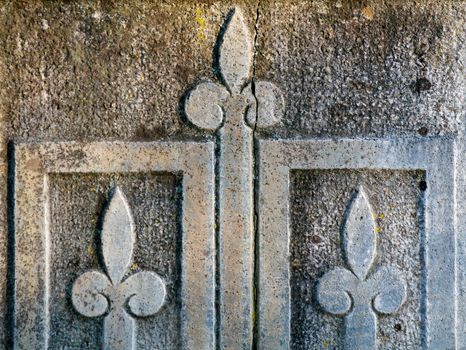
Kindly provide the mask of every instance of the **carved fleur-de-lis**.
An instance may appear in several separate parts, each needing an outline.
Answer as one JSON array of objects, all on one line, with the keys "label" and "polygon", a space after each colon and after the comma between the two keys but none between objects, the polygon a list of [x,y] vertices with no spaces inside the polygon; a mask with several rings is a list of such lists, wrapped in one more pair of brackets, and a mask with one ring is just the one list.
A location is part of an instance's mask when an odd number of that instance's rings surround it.
[{"label": "carved fleur-de-lis", "polygon": [[134,224],[127,201],[118,186],[114,191],[104,217],[101,241],[103,258],[106,270],[106,274],[99,271],[91,271],[83,273],[75,282],[72,289],[72,301],[75,308],[80,314],[89,317],[95,317],[105,315],[104,322],[104,331],[103,348],[107,350],[113,349],[135,349],[136,329],[135,321],[132,316],[149,316],[157,313],[164,303],[166,294],[165,283],[156,273],[144,271],[136,273],[123,280],[124,275],[128,270],[131,262],[135,240]]},{"label": "carved fleur-de-lis", "polygon": [[[224,119],[224,112],[228,117],[229,112],[234,114],[233,118],[238,116],[242,118],[244,113],[249,126],[265,128],[272,126],[279,122],[284,113],[284,101],[281,91],[271,82],[259,80],[251,81],[251,73],[253,65],[254,53],[253,41],[239,9],[235,8],[231,12],[226,24],[224,34],[219,39],[218,66],[221,80],[224,86],[209,81],[198,84],[189,94],[185,103],[185,112],[188,119],[197,127],[208,130],[215,130],[221,126]],[[229,111],[232,100],[234,105],[240,105],[241,108],[232,108],[238,111]]]},{"label": "carved fleur-de-lis", "polygon": [[406,284],[399,271],[392,267],[383,266],[370,273],[375,259],[377,238],[375,232],[375,223],[372,210],[363,189],[360,188],[348,208],[342,230],[342,248],[346,262],[350,269],[336,268],[326,273],[319,281],[317,287],[317,300],[325,311],[337,315],[345,315],[345,334],[344,345],[345,349],[377,349],[377,320],[376,313],[387,314],[395,313],[405,301],[406,295]]},{"label": "carved fleur-de-lis", "polygon": [[253,310],[253,299],[254,289],[249,269],[253,265],[254,229],[253,201],[254,195],[254,130],[275,126],[283,118],[284,108],[284,100],[281,91],[272,83],[253,78],[254,42],[245,23],[240,10],[236,8],[230,12],[223,30],[219,37],[216,67],[222,84],[206,81],[202,82],[189,92],[185,101],[184,110],[187,119],[196,126],[202,129],[216,132],[218,147],[217,169],[218,179],[219,237],[218,241],[219,255],[219,328],[222,334],[219,340],[219,348],[252,348]]}]

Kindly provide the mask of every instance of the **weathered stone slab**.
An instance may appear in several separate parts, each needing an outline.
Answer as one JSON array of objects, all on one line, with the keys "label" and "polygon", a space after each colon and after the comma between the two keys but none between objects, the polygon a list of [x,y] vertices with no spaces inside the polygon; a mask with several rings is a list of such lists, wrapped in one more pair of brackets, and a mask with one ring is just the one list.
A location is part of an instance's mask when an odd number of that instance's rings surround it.
[{"label": "weathered stone slab", "polygon": [[93,349],[100,348],[103,334],[103,316],[94,319],[79,316],[70,302],[72,296],[71,289],[78,277],[90,270],[104,271],[101,265],[101,254],[99,222],[102,221],[102,212],[109,200],[113,187],[116,183],[126,195],[133,219],[136,238],[133,250],[132,262],[124,278],[141,271],[154,271],[163,277],[166,293],[163,309],[151,317],[143,317],[135,318],[137,325],[137,348],[170,349],[180,347],[181,279],[180,261],[181,237],[179,228],[180,180],[174,175],[146,173],[134,174],[59,174],[50,176],[50,220],[51,248],[50,305],[53,310],[51,314],[49,348],[71,347],[78,349]]},{"label": "weathered stone slab", "polygon": [[463,0],[443,1],[427,0],[422,2],[393,0],[389,1],[377,0],[369,2],[333,1],[281,1],[261,2],[258,37],[257,74],[278,83],[286,93],[287,107],[282,127],[276,129],[274,133],[283,136],[353,137],[358,136],[409,135],[415,136],[432,135],[447,135],[458,131],[459,122],[464,114],[465,59],[464,48],[465,5]]},{"label": "weathered stone slab", "polygon": [[465,125],[466,7],[463,0],[389,1],[290,0],[271,1],[160,1],[79,2],[5,2],[0,5],[0,230],[0,348],[113,348],[262,349],[395,348],[462,349],[466,347],[466,226]]},{"label": "weathered stone slab", "polygon": [[188,119],[196,126],[208,130],[217,130],[218,163],[217,170],[218,183],[219,251],[219,346],[223,349],[248,349],[253,346],[254,308],[254,249],[255,235],[254,212],[254,133],[256,129],[272,127],[280,121],[283,113],[284,103],[281,91],[272,82],[252,80],[251,73],[253,66],[253,41],[240,10],[236,8],[230,12],[223,31],[219,35],[218,58],[216,63],[223,86],[210,82],[202,82],[189,92],[185,102],[185,112]]},{"label": "weathered stone slab", "polygon": [[[390,316],[384,317],[382,313],[377,313],[377,338],[381,348],[421,348],[423,337],[422,327],[424,322],[421,311],[424,286],[423,267],[423,255],[425,244],[422,228],[424,208],[425,173],[420,170],[356,170],[339,169],[335,170],[300,170],[290,173],[290,220],[291,224],[290,251],[291,325],[291,348],[295,349],[322,348],[343,349],[345,326],[345,317],[337,317],[325,311],[320,304],[316,288],[322,277],[336,267],[346,269],[350,267],[345,260],[343,223],[355,190],[361,185],[371,208],[368,216],[362,213],[364,220],[373,221],[369,230],[355,230],[356,233],[367,233],[370,238],[376,239],[375,245],[366,238],[357,245],[376,249],[370,253],[374,258],[367,278],[370,280],[380,268],[389,267],[398,269],[396,275],[406,281],[406,294],[402,307]],[[332,290],[340,291],[339,286],[344,283],[337,282]],[[404,292],[403,285],[394,291]],[[388,280],[384,284],[387,288],[392,286]]]}]

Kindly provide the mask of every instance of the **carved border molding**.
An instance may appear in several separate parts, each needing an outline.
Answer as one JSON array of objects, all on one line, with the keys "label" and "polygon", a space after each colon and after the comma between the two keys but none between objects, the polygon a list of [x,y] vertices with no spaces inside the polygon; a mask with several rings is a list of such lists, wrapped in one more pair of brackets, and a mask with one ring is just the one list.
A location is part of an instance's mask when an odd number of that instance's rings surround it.
[{"label": "carved border molding", "polygon": [[[53,253],[50,246],[48,173],[124,173],[147,172],[169,172],[182,176],[182,222],[181,291],[181,329],[182,347],[188,349],[215,349],[215,257],[214,174],[214,148],[212,143],[178,142],[149,142],[145,143],[105,142],[81,143],[71,142],[22,143],[14,145],[15,169],[15,298],[15,349],[48,349],[50,307],[49,294],[50,257]],[[108,274],[111,279],[122,274],[111,267]],[[113,267],[119,262],[108,262]]]},{"label": "carved border molding", "polygon": [[[425,218],[424,229],[420,238],[425,251],[425,261],[423,281],[424,289],[420,313],[422,332],[425,336],[426,346],[431,349],[455,348],[455,269],[455,218],[454,151],[454,143],[452,139],[444,138],[402,138],[394,139],[259,140],[259,199],[258,253],[259,257],[258,346],[262,349],[289,349],[290,339],[290,282],[289,249],[290,232],[289,211],[289,175],[291,170],[320,169],[370,169],[425,170],[428,187],[425,193]],[[374,348],[370,343],[365,343],[364,348]]]}]

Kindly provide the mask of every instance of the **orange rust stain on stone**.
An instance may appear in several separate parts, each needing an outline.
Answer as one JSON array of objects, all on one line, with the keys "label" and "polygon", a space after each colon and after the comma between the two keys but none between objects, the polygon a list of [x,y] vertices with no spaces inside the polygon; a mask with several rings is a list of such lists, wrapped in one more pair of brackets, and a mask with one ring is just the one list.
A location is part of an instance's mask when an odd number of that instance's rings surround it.
[{"label": "orange rust stain on stone", "polygon": [[374,9],[370,6],[365,6],[361,11],[361,13],[365,19],[372,21],[374,17]]}]

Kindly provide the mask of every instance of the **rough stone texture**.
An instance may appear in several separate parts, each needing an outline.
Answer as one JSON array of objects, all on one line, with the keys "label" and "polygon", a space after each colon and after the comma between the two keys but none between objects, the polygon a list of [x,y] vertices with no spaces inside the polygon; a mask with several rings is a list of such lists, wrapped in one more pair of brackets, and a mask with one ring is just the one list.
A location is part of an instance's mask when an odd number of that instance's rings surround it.
[{"label": "rough stone texture", "polygon": [[[2,60],[5,66],[4,74],[10,77],[5,83],[5,113],[12,133],[16,138],[29,139],[125,139],[138,140],[166,138],[175,135],[188,135],[193,130],[179,118],[178,107],[180,98],[191,84],[201,77],[214,77],[211,64],[212,52],[220,26],[233,2],[218,2],[211,5],[189,1],[83,2],[65,3],[34,2],[28,3],[4,3],[2,9]],[[255,14],[254,2],[245,7],[245,17],[252,26]]]},{"label": "rough stone texture", "polygon": [[51,254],[51,297],[50,304],[52,311],[49,349],[95,349],[101,346],[103,318],[85,318],[75,311],[71,303],[71,288],[75,280],[83,273],[90,270],[104,271],[100,256],[99,235],[97,224],[109,195],[111,188],[117,184],[127,195],[129,205],[133,214],[136,232],[136,243],[132,264],[126,277],[140,271],[153,271],[163,277],[167,288],[167,298],[162,310],[154,316],[136,319],[138,334],[138,347],[142,349],[179,349],[180,268],[179,253],[179,231],[177,227],[178,198],[174,176],[149,174],[123,175],[77,175],[53,175],[50,180],[52,253]]},{"label": "rough stone texture", "polygon": [[278,83],[286,92],[288,102],[286,116],[280,134],[289,135],[337,136],[374,135],[435,135],[456,132],[465,107],[465,25],[466,7],[464,1],[343,1],[280,1],[262,5],[259,26],[257,61],[257,73]]},{"label": "rough stone texture", "polygon": [[349,268],[343,259],[340,231],[345,211],[354,190],[363,184],[376,217],[378,241],[376,259],[372,271],[383,265],[394,266],[400,270],[408,286],[407,301],[396,314],[386,317],[378,315],[378,337],[381,348],[394,349],[416,349],[421,347],[421,327],[422,261],[423,237],[418,225],[422,220],[422,193],[420,185],[424,179],[423,173],[414,171],[395,171],[318,170],[314,171],[295,171],[292,176],[292,199],[291,204],[292,230],[290,253],[292,300],[291,349],[342,349],[343,318],[324,313],[315,301],[315,286],[319,277],[334,267]]},{"label": "rough stone texture", "polygon": [[[12,265],[7,269],[7,244],[13,247],[12,218],[7,223],[7,143],[12,140],[110,140],[196,139],[213,138],[210,134],[192,127],[181,114],[180,101],[188,88],[203,77],[216,80],[215,72],[212,68],[212,51],[225,16],[232,5],[240,5],[251,32],[257,35],[253,75],[271,80],[285,92],[286,114],[280,127],[266,133],[272,136],[386,136],[411,135],[418,136],[451,134],[461,131],[466,107],[465,95],[466,83],[466,2],[462,0],[388,0],[358,1],[326,0],[162,1],[85,1],[63,2],[2,0],[0,6],[0,287],[0,346],[8,348],[11,338],[9,318],[11,314],[7,276],[11,277]],[[419,342],[418,328],[410,328],[401,322],[403,332],[397,332],[393,318],[379,318],[381,332],[391,330],[386,344],[401,344],[401,333],[415,345]],[[84,217],[96,215],[91,207],[80,208],[76,220],[92,234],[93,226]],[[328,186],[335,186],[356,175],[342,175],[328,179]],[[383,177],[390,173],[404,186],[410,183],[405,173],[385,172]],[[373,194],[375,203],[382,208],[389,196],[383,193]],[[69,283],[83,270],[73,270],[63,276]],[[412,210],[416,196],[413,186],[407,196]],[[342,189],[337,205],[345,205],[347,189]],[[332,248],[334,263],[339,262],[339,248],[334,244]],[[377,177],[371,173],[357,175],[375,182]],[[396,257],[400,250],[387,248],[387,256]],[[403,211],[397,225],[405,221],[413,224]],[[74,243],[86,248],[86,237]],[[80,198],[91,195],[85,190],[78,192]],[[134,188],[126,195],[131,198],[138,192]],[[339,219],[339,215],[331,215],[335,225]],[[66,183],[61,174],[56,180]],[[99,321],[87,320],[98,327]],[[101,200],[106,186],[102,183]]]}]

